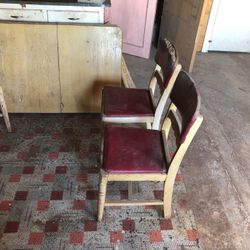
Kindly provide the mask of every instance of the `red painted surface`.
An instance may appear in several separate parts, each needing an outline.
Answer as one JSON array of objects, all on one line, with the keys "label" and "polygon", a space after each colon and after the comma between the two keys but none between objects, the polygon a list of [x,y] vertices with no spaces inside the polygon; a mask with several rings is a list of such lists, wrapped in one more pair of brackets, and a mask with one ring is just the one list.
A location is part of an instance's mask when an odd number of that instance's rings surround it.
[{"label": "red painted surface", "polygon": [[110,242],[112,243],[116,243],[123,242],[123,235],[121,231],[111,231],[110,234]]},{"label": "red painted surface", "polygon": [[37,202],[37,210],[40,211],[45,211],[49,209],[49,207],[50,201],[48,200],[41,200]]},{"label": "red painted surface", "polygon": [[42,232],[31,232],[29,238],[28,244],[31,245],[41,245],[43,241],[44,235],[44,233]]},{"label": "red painted surface", "polygon": [[123,230],[126,231],[134,231],[135,229],[135,221],[130,219],[127,219],[122,221]]},{"label": "red painted surface", "polygon": [[72,232],[74,233],[70,233],[70,243],[73,244],[81,244],[83,243],[84,233],[85,232]]},{"label": "red painted surface", "polygon": [[151,99],[149,90],[145,89],[137,89],[131,88],[123,89],[125,88],[107,86],[103,90],[103,113],[107,116],[117,116],[121,117],[134,116],[138,117],[149,116],[154,116],[154,107]]},{"label": "red painted surface", "polygon": [[171,219],[160,219],[160,229],[163,230],[173,230],[173,227]]},{"label": "red painted surface", "polygon": [[188,229],[190,230],[186,230],[187,234],[187,237],[189,241],[194,241],[198,240],[199,236],[198,238],[198,231],[194,229]]},{"label": "red painted surface", "polygon": [[63,191],[52,191],[51,193],[50,200],[62,200],[63,198]]},{"label": "red painted surface", "polygon": [[9,180],[9,182],[20,182],[21,176],[23,175],[19,174],[12,174],[14,175],[10,175]]},{"label": "red painted surface", "polygon": [[73,209],[76,210],[83,210],[85,207],[85,200],[74,200],[73,205]]},{"label": "red painted surface", "polygon": [[6,211],[10,211],[12,207],[13,203],[13,201],[5,200],[7,201],[1,201],[0,204],[0,210],[1,212]]},{"label": "red painted surface", "polygon": [[134,55],[147,58],[149,57],[150,50],[155,16],[157,0],[128,0],[124,1],[118,0],[112,0],[112,4],[109,15],[109,19],[110,23],[118,25],[122,29],[123,35],[123,52]]},{"label": "red painted surface", "polygon": [[153,230],[149,232],[149,239],[151,243],[163,242],[163,240],[162,235],[160,230]]},{"label": "red painted surface", "polygon": [[127,128],[115,126],[111,126],[106,128],[105,127],[104,136],[103,163],[103,169],[110,173],[156,173],[163,173],[167,171],[167,163],[165,159],[164,149],[163,146],[162,135],[160,131],[143,129],[141,128]]}]

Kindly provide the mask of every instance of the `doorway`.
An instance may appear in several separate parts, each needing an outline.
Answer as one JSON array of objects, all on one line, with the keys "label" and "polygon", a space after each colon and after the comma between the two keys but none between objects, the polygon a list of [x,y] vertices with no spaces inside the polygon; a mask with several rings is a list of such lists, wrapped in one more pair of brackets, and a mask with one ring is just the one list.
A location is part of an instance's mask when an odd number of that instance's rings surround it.
[{"label": "doorway", "polygon": [[214,0],[210,17],[207,31],[202,51],[204,52],[213,51],[241,52],[250,52],[250,17],[249,13],[250,5],[250,0]]}]

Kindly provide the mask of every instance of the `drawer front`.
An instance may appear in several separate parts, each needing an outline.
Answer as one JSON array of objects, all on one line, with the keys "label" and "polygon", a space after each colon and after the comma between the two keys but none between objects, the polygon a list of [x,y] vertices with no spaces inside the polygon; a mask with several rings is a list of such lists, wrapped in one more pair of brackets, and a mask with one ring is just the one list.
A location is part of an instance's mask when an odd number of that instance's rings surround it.
[{"label": "drawer front", "polygon": [[26,21],[34,21],[43,22],[47,22],[47,15],[46,11],[40,10],[27,10],[9,9],[0,9],[0,20],[7,20]]},{"label": "drawer front", "polygon": [[100,10],[94,11],[48,11],[48,21],[51,22],[57,22],[76,23],[104,23],[104,13],[103,8],[98,9]]}]

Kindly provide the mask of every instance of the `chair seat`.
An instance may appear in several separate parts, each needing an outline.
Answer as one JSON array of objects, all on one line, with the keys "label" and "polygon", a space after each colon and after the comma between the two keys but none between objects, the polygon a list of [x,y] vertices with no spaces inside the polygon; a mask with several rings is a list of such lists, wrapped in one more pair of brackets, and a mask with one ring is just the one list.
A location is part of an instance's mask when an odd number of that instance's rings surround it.
[{"label": "chair seat", "polygon": [[103,168],[106,172],[113,173],[165,173],[167,170],[167,163],[164,151],[164,146],[161,131],[143,129],[139,128],[130,128],[110,126],[112,127],[105,127],[104,138]]},{"label": "chair seat", "polygon": [[132,89],[116,87],[112,87],[106,86],[103,90],[103,103],[102,101],[103,109],[103,115],[108,116],[117,116],[121,117],[132,116],[154,116],[154,108],[151,99],[149,91],[146,89]]}]

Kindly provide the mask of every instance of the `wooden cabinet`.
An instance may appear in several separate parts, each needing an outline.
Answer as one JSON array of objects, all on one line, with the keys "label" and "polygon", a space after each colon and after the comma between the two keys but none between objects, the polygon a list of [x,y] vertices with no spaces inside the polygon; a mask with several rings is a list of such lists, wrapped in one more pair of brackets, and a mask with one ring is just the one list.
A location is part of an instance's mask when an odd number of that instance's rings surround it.
[{"label": "wooden cabinet", "polygon": [[46,22],[47,20],[47,15],[46,11],[42,10],[26,10],[18,9],[12,8],[14,9],[0,9],[0,20],[6,20],[25,21],[33,21]]},{"label": "wooden cabinet", "polygon": [[90,12],[90,10],[86,11],[54,11],[52,10],[48,11],[48,22],[58,22],[63,23],[61,22],[68,23],[103,23],[104,21],[104,15],[103,11],[102,11],[97,8],[92,8]]},{"label": "wooden cabinet", "polygon": [[100,112],[101,92],[103,86],[108,84],[119,86],[121,78],[121,32],[119,28],[113,26],[49,24],[0,23],[0,85],[3,87],[9,112]]},{"label": "wooden cabinet", "polygon": [[22,21],[37,22],[46,22],[81,23],[96,23],[104,24],[104,10],[105,6],[100,4],[99,6],[95,6],[85,5],[83,3],[79,3],[74,5],[70,5],[58,4],[60,5],[52,4],[46,4],[46,0],[44,4],[32,4],[4,3],[0,3],[0,20]]}]

